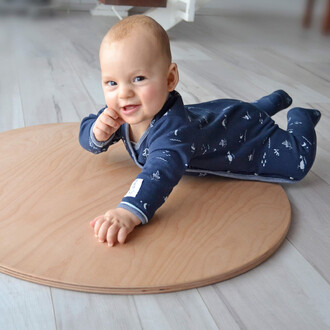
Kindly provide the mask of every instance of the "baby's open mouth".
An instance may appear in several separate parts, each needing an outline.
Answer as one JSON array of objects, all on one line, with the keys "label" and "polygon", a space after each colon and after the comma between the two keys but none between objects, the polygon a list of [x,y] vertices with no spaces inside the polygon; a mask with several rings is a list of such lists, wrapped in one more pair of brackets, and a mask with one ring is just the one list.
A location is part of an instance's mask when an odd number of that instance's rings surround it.
[{"label": "baby's open mouth", "polygon": [[130,114],[136,111],[140,108],[140,105],[128,105],[121,108],[121,109],[124,114]]}]

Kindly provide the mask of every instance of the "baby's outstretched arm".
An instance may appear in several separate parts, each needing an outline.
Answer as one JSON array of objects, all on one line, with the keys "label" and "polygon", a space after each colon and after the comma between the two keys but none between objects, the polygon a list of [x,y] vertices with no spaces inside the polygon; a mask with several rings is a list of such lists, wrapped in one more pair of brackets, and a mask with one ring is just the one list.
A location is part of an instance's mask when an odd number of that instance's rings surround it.
[{"label": "baby's outstretched arm", "polygon": [[141,224],[141,220],[137,216],[125,209],[121,208],[116,208],[108,211],[103,215],[97,217],[93,220],[90,223],[94,230],[95,235],[101,243],[107,241],[109,246],[113,246],[117,242],[124,243],[129,233],[133,231],[134,227]]}]

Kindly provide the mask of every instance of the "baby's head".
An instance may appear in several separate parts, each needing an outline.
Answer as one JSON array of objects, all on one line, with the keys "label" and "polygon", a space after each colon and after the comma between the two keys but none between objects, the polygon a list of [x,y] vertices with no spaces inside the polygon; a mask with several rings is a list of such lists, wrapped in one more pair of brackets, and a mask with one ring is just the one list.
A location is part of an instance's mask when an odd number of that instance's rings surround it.
[{"label": "baby's head", "polygon": [[[134,15],[126,18],[114,25],[105,36],[101,44],[100,51],[100,61],[102,77],[102,84],[107,105],[112,108],[127,122],[132,125],[142,124],[143,127],[149,124],[153,117],[163,106],[167,98],[170,91],[174,90],[178,82],[178,73],[176,64],[172,62],[169,39],[165,30],[155,21],[147,16],[139,15]],[[129,107],[135,105],[139,107]]]},{"label": "baby's head", "polygon": [[105,36],[102,42],[101,47],[112,42],[119,41],[125,39],[125,38],[135,34],[137,38],[149,38],[153,36],[156,40],[148,40],[151,42],[157,42],[153,46],[155,47],[155,51],[159,50],[164,58],[163,60],[169,65],[172,61],[169,38],[165,30],[153,19],[147,16],[141,15],[134,15],[126,18],[120,21],[111,28]]}]

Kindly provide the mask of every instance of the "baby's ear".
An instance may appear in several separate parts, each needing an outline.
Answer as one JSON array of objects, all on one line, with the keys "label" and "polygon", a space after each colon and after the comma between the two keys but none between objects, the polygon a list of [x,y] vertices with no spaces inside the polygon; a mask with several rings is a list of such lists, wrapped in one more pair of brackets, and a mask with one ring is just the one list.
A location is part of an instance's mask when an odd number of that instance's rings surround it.
[{"label": "baby's ear", "polygon": [[168,91],[170,92],[174,90],[177,85],[179,81],[179,75],[177,65],[176,63],[171,63],[169,67],[167,78]]}]

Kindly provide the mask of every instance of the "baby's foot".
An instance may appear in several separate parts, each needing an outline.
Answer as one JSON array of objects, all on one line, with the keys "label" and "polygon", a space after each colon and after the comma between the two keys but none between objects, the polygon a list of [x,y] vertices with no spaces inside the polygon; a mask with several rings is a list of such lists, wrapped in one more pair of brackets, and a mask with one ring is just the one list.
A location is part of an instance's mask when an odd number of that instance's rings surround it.
[{"label": "baby's foot", "polygon": [[279,111],[288,108],[292,103],[292,98],[283,90],[278,90],[269,95],[269,97],[276,107],[278,112]]},{"label": "baby's foot", "polygon": [[270,116],[274,115],[278,112],[288,107],[292,104],[292,100],[291,98],[285,91],[281,90],[277,90],[271,94],[263,97],[260,99],[252,103],[256,106],[261,110],[265,112]]},{"label": "baby's foot", "polygon": [[319,110],[315,110],[315,109],[313,110],[309,110],[311,118],[313,122],[314,126],[315,127],[319,121],[321,117],[321,112]]},{"label": "baby's foot", "polygon": [[287,115],[289,120],[289,118],[291,118],[290,121],[298,121],[298,122],[304,119],[305,118],[307,118],[312,121],[312,122],[315,128],[321,117],[321,112],[317,110],[313,109],[298,108],[294,108],[290,110]]}]

